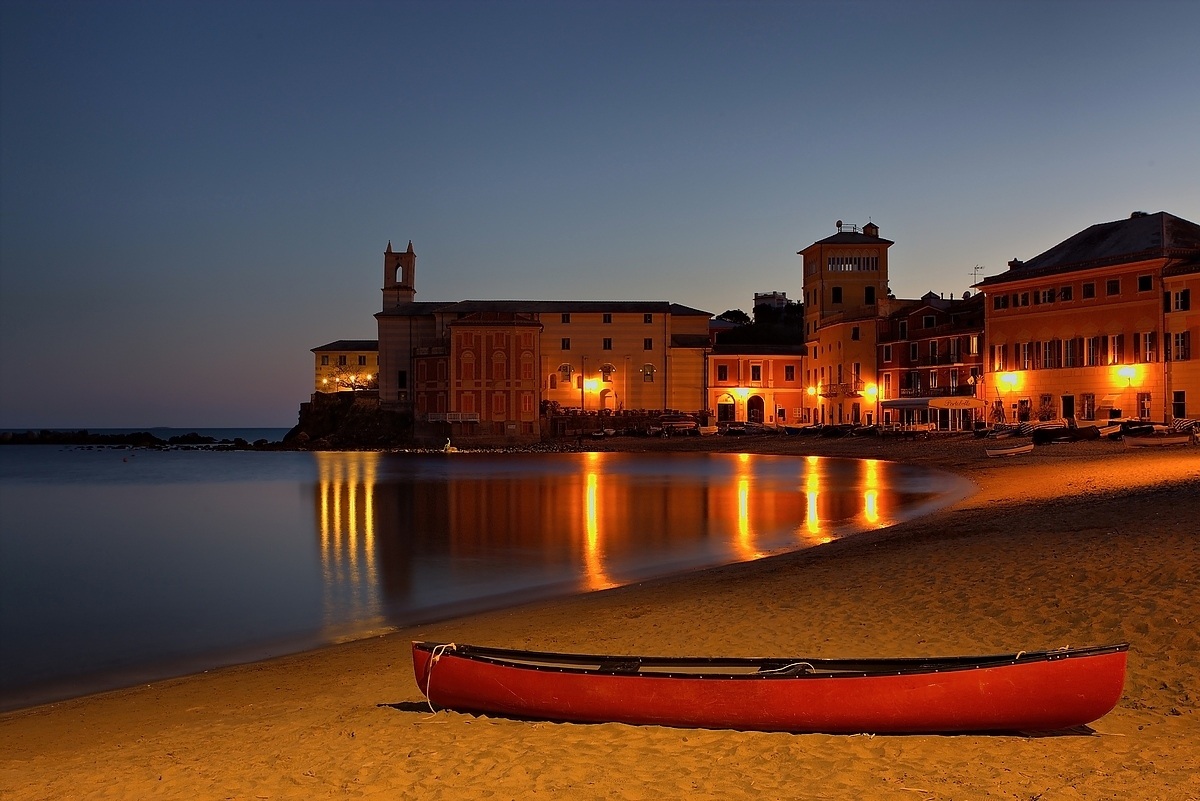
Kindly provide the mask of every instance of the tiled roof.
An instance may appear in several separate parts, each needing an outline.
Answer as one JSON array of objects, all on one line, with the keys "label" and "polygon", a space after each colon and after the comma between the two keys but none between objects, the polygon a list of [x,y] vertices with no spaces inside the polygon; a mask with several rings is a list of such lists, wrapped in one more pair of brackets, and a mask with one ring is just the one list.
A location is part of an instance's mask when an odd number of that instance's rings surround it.
[{"label": "tiled roof", "polygon": [[339,340],[311,349],[312,352],[329,351],[378,351],[378,340]]},{"label": "tiled roof", "polygon": [[1015,262],[1006,273],[985,278],[979,285],[987,286],[1039,276],[1152,259],[1180,256],[1187,257],[1200,251],[1200,225],[1164,212],[1151,214],[1136,213],[1127,219],[1093,225],[1026,262]]},{"label": "tiled roof", "polygon": [[[867,235],[862,233],[849,231],[841,231],[824,239],[816,241],[805,250],[817,245],[873,245],[884,244],[888,245],[895,244],[891,240]],[[804,250],[797,253],[802,254]]]}]

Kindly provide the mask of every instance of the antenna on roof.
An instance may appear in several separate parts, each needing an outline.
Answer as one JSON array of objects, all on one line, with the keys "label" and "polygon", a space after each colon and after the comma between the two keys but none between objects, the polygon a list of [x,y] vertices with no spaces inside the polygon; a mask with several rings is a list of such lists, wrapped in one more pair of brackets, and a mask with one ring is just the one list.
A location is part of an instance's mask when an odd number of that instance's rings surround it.
[{"label": "antenna on roof", "polygon": [[972,285],[978,283],[978,277],[981,271],[985,270],[986,268],[978,264],[977,264],[971,269],[972,279]]}]

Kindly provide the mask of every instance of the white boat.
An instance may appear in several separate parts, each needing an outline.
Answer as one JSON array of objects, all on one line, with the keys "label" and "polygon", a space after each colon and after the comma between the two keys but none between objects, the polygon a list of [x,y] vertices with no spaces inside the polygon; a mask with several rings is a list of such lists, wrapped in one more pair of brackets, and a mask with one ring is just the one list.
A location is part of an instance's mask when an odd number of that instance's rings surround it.
[{"label": "white boat", "polygon": [[1099,437],[1108,437],[1120,433],[1122,427],[1120,423],[1112,424],[1112,425],[1098,426]]},{"label": "white boat", "polygon": [[1182,445],[1188,444],[1191,440],[1191,434],[1187,435],[1181,435],[1165,436],[1157,435],[1137,437],[1126,436],[1123,440],[1126,446],[1135,448],[1161,446]]},{"label": "white boat", "polygon": [[988,457],[993,458],[1005,456],[1013,456],[1031,453],[1034,449],[1034,445],[1030,443],[1002,448],[986,448],[985,452]]}]

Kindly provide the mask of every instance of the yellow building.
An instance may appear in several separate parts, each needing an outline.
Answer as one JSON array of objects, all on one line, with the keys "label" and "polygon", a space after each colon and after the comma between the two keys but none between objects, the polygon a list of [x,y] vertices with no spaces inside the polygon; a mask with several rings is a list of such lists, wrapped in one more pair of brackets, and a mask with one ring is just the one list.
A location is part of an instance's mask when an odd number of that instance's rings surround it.
[{"label": "yellow building", "polygon": [[802,424],[805,409],[804,346],[717,345],[708,357],[709,370],[708,409],[716,409],[716,423],[751,422],[777,427]]},{"label": "yellow building", "polygon": [[869,424],[876,421],[877,320],[890,310],[888,282],[888,250],[893,242],[879,237],[879,227],[872,223],[859,227],[838,222],[836,234],[816,242],[802,251],[806,341],[809,356],[805,370],[805,387],[808,397],[806,421],[815,424]]},{"label": "yellow building", "polygon": [[1185,416],[1200,417],[1200,379],[1190,347],[1200,321],[1190,307],[1190,289],[1196,286],[1200,259],[1200,226],[1164,212],[1150,214],[1135,212],[1129,219],[1093,225],[1025,263],[1014,259],[1007,272],[987,278],[977,286],[986,294],[985,315],[988,349],[986,384],[1002,404],[996,414],[1009,421],[1064,418],[1085,421],[1127,418],[1162,421]]},{"label": "yellow building", "polygon": [[[544,403],[553,408],[586,412],[635,410],[699,412],[705,408],[705,356],[709,347],[708,312],[663,301],[492,301],[416,302],[415,297],[416,255],[411,242],[405,252],[394,252],[390,242],[384,254],[383,308],[376,316],[379,333],[379,388],[382,407],[413,412],[417,422],[481,423],[476,429],[462,432],[534,438],[539,432],[528,417],[531,391],[535,420]],[[455,330],[486,323],[494,328],[500,322],[527,327],[521,337],[537,329],[535,345],[513,354],[500,348],[486,355],[460,345]],[[463,381],[480,382],[484,371],[493,369],[498,353],[522,374],[501,379],[502,385],[468,387]],[[533,390],[525,373],[525,353],[533,353]],[[470,360],[477,378],[463,378]],[[501,409],[500,392],[507,393]]]},{"label": "yellow building", "polygon": [[312,349],[315,365],[314,391],[327,393],[373,389],[378,388],[378,342],[374,340],[340,340]]}]

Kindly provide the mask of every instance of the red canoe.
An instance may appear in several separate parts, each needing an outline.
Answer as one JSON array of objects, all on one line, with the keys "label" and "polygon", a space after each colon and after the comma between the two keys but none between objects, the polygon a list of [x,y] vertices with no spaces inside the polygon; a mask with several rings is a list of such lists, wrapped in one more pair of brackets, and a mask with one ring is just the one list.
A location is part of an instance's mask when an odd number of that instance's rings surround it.
[{"label": "red canoe", "polygon": [[987,656],[886,659],[692,658],[607,656],[547,653],[414,641],[411,649],[418,686],[434,705],[458,710],[569,722],[602,722],[767,731],[849,733],[986,732],[1043,732],[1067,729],[1092,722],[1109,712],[1122,696],[1128,644]]}]

